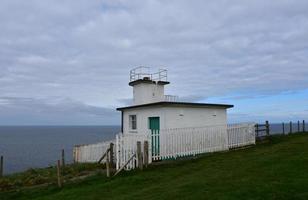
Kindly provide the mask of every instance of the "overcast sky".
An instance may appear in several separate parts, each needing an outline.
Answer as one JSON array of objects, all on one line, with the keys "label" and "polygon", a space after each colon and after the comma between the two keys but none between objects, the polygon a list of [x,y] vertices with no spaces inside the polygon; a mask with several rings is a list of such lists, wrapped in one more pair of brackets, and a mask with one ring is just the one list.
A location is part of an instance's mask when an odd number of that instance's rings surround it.
[{"label": "overcast sky", "polygon": [[168,68],[170,83],[167,87],[167,93],[179,95],[185,101],[220,103],[227,103],[236,105],[229,112],[229,122],[272,120],[278,122],[308,118],[308,0],[281,0],[277,1],[259,0],[201,0],[187,1],[107,0],[1,0],[0,11],[0,125],[29,125],[33,124],[44,125],[71,124],[84,125],[95,124],[99,125],[120,124],[120,115],[114,108],[124,105],[132,96],[132,90],[128,85],[130,68],[143,65],[155,68]]}]

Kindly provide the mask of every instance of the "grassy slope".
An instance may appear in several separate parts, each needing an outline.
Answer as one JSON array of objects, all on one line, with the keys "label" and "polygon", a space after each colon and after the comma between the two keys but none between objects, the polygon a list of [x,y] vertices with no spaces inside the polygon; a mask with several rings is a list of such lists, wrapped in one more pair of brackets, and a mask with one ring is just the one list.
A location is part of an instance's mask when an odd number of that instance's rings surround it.
[{"label": "grassy slope", "polygon": [[0,200],[11,199],[57,199],[62,200],[71,199],[75,200],[82,199],[192,199],[308,199],[308,134],[273,138],[272,143],[262,144],[252,148],[220,153],[209,154],[198,159],[187,161],[179,161],[164,165],[158,166],[152,166],[148,169],[142,172],[127,172],[118,177],[108,180],[103,176],[97,176],[77,184],[66,185],[62,190],[52,187],[41,189],[35,189],[27,190],[11,193],[4,193],[0,194]]}]

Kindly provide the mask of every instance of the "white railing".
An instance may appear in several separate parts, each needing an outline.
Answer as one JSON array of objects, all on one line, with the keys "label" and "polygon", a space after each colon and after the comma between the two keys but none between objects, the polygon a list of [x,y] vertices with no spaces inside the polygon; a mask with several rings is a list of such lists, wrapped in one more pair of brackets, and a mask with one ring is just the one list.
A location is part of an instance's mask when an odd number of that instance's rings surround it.
[{"label": "white railing", "polygon": [[[133,155],[137,153],[137,142],[140,141],[141,143],[141,150],[142,154],[144,154],[144,150],[143,145],[144,147],[144,141],[150,141],[150,135],[148,134],[132,134],[134,133],[128,134],[124,134],[120,133],[116,135],[116,159],[117,157],[116,164],[116,168],[117,170],[121,168],[132,156]],[[128,164],[125,168],[127,170],[133,169],[137,166],[138,166],[137,158],[133,158]],[[149,153],[149,158],[148,163],[151,163],[152,159]],[[149,146],[149,152],[151,152],[151,148]]]},{"label": "white railing", "polygon": [[255,126],[256,125],[252,123],[249,123],[245,124],[232,124],[228,125],[228,144],[229,148],[235,148],[244,146],[251,145],[256,143]]},{"label": "white railing", "polygon": [[[94,144],[80,145],[76,145],[73,150],[74,163],[75,162],[83,163],[87,162],[91,163],[96,162],[100,161],[99,160],[106,151],[110,146],[110,143],[115,143],[115,140],[109,140],[111,141],[107,141],[99,143]],[[103,161],[104,162],[105,158]]]},{"label": "white railing", "polygon": [[174,95],[165,95],[164,97],[164,101],[172,102],[176,102],[179,101],[179,97]]}]

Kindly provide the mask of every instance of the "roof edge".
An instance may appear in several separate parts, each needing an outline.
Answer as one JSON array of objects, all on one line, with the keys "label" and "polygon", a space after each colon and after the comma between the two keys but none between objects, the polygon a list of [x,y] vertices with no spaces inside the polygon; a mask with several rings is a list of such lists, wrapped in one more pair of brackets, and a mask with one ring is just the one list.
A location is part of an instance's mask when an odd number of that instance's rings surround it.
[{"label": "roof edge", "polygon": [[141,83],[154,84],[155,84],[155,81],[147,79],[140,79],[136,80],[129,82],[129,86],[133,86]]},{"label": "roof edge", "polygon": [[116,110],[121,111],[128,109],[138,108],[143,107],[158,106],[163,105],[161,106],[170,105],[189,106],[209,107],[217,107],[226,108],[226,109],[234,107],[234,105],[226,104],[219,104],[205,103],[201,103],[183,102],[177,102],[159,101],[161,102],[156,102],[147,104],[143,104],[130,106],[117,108]]},{"label": "roof edge", "polygon": [[129,82],[129,86],[133,86],[141,83],[151,84],[166,85],[171,83],[167,81],[157,81],[157,82],[153,80],[149,79],[139,79],[137,80],[136,80]]}]

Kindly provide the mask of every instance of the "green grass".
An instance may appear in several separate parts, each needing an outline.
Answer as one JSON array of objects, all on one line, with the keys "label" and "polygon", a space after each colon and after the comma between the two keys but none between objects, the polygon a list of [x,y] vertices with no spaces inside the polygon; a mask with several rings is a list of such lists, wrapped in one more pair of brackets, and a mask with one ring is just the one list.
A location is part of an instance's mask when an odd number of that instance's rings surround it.
[{"label": "green grass", "polygon": [[143,171],[136,171],[126,172],[115,178],[109,179],[102,175],[95,176],[78,183],[67,184],[63,189],[59,189],[54,186],[35,189],[29,189],[12,192],[0,193],[0,200],[15,199],[50,200],[55,199],[61,200],[98,199],[229,199],[308,199],[308,135],[301,135],[297,135],[278,137],[273,137],[270,142],[258,145],[254,147],[250,148],[220,153],[208,154],[197,159],[169,162],[169,163],[150,167]]},{"label": "green grass", "polygon": [[[35,186],[45,184],[53,184],[57,183],[57,170],[55,166],[51,166],[47,168],[30,169],[24,172],[14,174],[5,176],[4,178],[0,178],[0,192],[5,191],[12,190],[16,190],[21,188]],[[66,166],[63,172],[62,172],[64,180],[69,180],[75,177],[83,176],[96,171],[103,168],[104,166],[97,164],[71,164]]]}]

